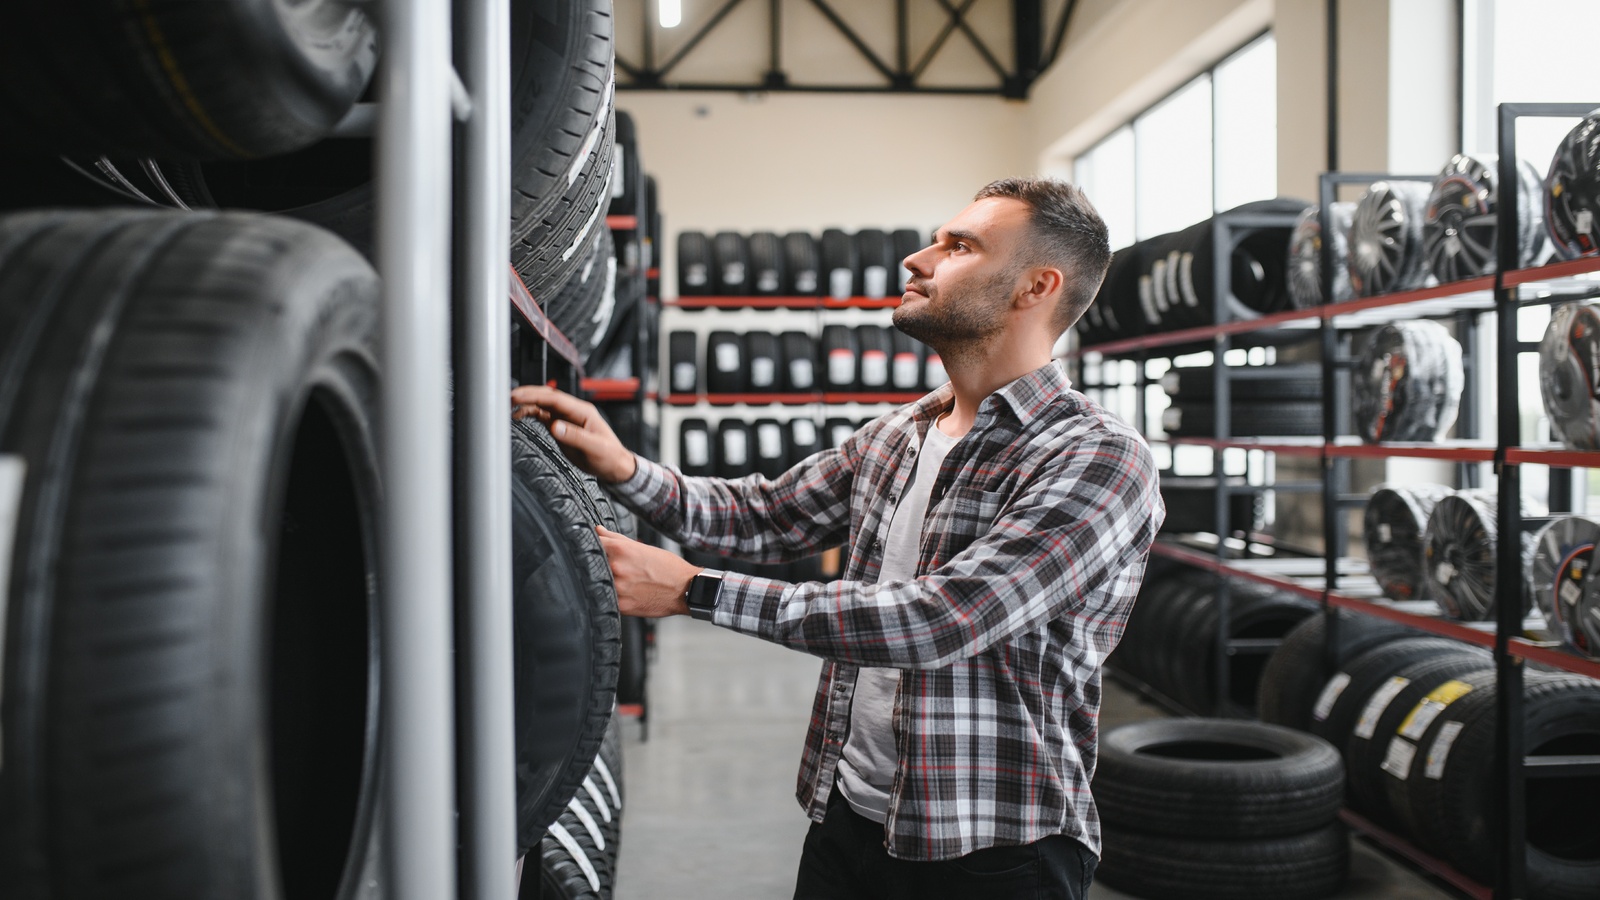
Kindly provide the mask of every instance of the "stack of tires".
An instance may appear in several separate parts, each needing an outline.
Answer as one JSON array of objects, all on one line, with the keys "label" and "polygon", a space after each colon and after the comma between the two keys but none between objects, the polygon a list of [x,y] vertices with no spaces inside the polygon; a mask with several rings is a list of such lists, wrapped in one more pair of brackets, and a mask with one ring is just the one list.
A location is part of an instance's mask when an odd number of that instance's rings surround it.
[{"label": "stack of tires", "polygon": [[1278,900],[1329,896],[1343,884],[1348,868],[1348,835],[1337,819],[1344,778],[1338,754],[1322,740],[1285,728],[1257,723],[1206,719],[1162,719],[1123,726],[1103,736],[1093,790],[1103,823],[1103,852],[1096,878],[1119,891],[1148,900]]},{"label": "stack of tires", "polygon": [[[1186,710],[1211,715],[1253,716],[1267,655],[1259,653],[1229,653],[1227,659],[1228,695],[1220,696],[1216,655],[1219,629],[1225,629],[1225,639],[1278,640],[1317,609],[1313,603],[1295,595],[1243,581],[1224,582],[1187,566],[1174,566],[1163,571],[1149,571],[1123,637],[1107,664],[1115,671],[1136,679]],[[1227,623],[1222,622],[1217,599],[1220,590],[1229,590]]]},{"label": "stack of tires", "polygon": [[[1502,814],[1494,808],[1495,759],[1494,755],[1497,679],[1490,654],[1482,648],[1421,634],[1371,617],[1342,615],[1309,619],[1287,637],[1269,663],[1261,688],[1260,710],[1264,721],[1309,731],[1341,749],[1346,769],[1346,805],[1367,820],[1404,836],[1480,882],[1492,882]],[[1531,897],[1552,900],[1595,897],[1595,872],[1600,869],[1600,825],[1573,805],[1573,798],[1593,794],[1593,777],[1555,772],[1526,781],[1527,863]],[[1600,751],[1600,682],[1578,675],[1525,672],[1524,742],[1530,758]],[[1326,626],[1331,622],[1337,630],[1331,646],[1338,665],[1329,667]]]},{"label": "stack of tires", "polygon": [[853,233],[830,227],[819,236],[801,230],[780,236],[772,232],[741,233],[728,230],[711,235],[692,229],[678,234],[678,296],[785,297],[821,296],[835,299],[899,297],[904,291],[909,273],[902,265],[903,260],[929,243],[916,229],[865,228]]},{"label": "stack of tires", "polygon": [[[0,549],[0,635],[0,879],[7,897],[254,897],[266,884],[295,897],[384,893],[381,733],[388,715],[376,673],[393,661],[378,629],[380,485],[376,451],[378,278],[364,257],[373,237],[369,142],[324,139],[368,89],[380,43],[365,3],[327,2],[311,17],[293,3],[153,1],[84,14],[70,3],[0,11],[0,141],[11,169],[0,204],[58,207],[0,215]],[[615,592],[594,530],[603,510],[546,433],[518,426],[512,436],[517,818],[519,848],[537,849],[589,779],[611,716],[619,659]],[[509,31],[516,59],[512,258],[532,286],[553,298],[601,255],[605,235],[593,227],[611,170],[610,4],[514,2]],[[224,204],[284,213],[215,212]]]},{"label": "stack of tires", "polygon": [[942,385],[947,379],[939,356],[927,346],[890,326],[874,324],[849,325],[823,324],[819,336],[803,330],[782,331],[714,329],[704,334],[686,329],[673,330],[668,336],[668,381],[671,394],[811,394],[819,392],[856,393],[922,393]]},{"label": "stack of tires", "polygon": [[[1227,431],[1230,437],[1261,436],[1320,436],[1323,430],[1322,413],[1323,384],[1319,364],[1284,364],[1248,368],[1242,378],[1239,369],[1227,373],[1229,398]],[[1162,418],[1162,429],[1171,437],[1217,437],[1220,419],[1214,366],[1173,367],[1161,378],[1160,385],[1171,401]]]}]

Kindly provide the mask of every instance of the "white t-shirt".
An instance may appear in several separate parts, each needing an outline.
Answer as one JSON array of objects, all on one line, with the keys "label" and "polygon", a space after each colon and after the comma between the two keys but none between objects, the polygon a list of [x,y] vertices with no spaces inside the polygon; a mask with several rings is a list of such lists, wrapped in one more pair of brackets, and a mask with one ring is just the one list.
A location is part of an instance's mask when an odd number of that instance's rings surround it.
[{"label": "white t-shirt", "polygon": [[[858,814],[880,823],[886,820],[889,793],[898,763],[892,723],[895,699],[901,673],[897,668],[860,668],[852,701],[849,736],[841,754],[837,780],[846,800]],[[932,488],[944,460],[957,441],[930,424],[913,475],[895,509],[884,543],[884,554],[878,577],[879,583],[913,579],[917,574],[924,519]]]}]

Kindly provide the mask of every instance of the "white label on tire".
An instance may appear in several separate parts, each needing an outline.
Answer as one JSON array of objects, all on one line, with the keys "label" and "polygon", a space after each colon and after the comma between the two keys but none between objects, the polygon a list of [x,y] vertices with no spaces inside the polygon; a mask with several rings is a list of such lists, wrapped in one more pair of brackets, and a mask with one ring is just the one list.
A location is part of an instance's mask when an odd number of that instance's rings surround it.
[{"label": "white label on tire", "polygon": [[815,293],[818,287],[818,273],[814,270],[803,270],[796,273],[795,278],[795,289],[798,293],[807,295]]},{"label": "white label on tire", "polygon": [[882,351],[866,351],[861,358],[861,380],[864,387],[884,387],[888,382],[889,374],[888,355]]},{"label": "white label on tire", "polygon": [[[614,144],[613,161],[613,171],[621,173],[625,171],[625,148],[621,143]],[[621,198],[625,190],[625,184],[623,180],[619,179],[613,182],[612,190],[610,195],[613,200]]]},{"label": "white label on tire", "polygon": [[770,388],[775,385],[776,369],[776,361],[769,357],[753,357],[751,361],[750,382],[752,388]]},{"label": "white label on tire", "polygon": [[838,299],[847,299],[852,296],[854,274],[852,270],[847,268],[835,268],[828,273],[829,283],[829,296]]},{"label": "white label on tire", "polygon": [[1363,739],[1369,740],[1373,737],[1379,720],[1396,695],[1410,683],[1409,679],[1395,675],[1378,688],[1368,700],[1354,729],[1354,734]]},{"label": "white label on tire", "polygon": [[601,889],[600,880],[593,865],[582,848],[559,822],[550,824],[548,831],[549,835],[557,841],[566,851],[584,874],[592,890],[598,894]]},{"label": "white label on tire", "polygon": [[946,383],[949,379],[941,357],[937,355],[930,355],[927,360],[927,384],[932,388],[936,388]]},{"label": "white label on tire", "polygon": [[849,384],[855,381],[856,361],[855,354],[848,350],[832,350],[828,355],[828,366],[829,380],[836,384]]},{"label": "white label on tire", "polygon": [[782,431],[781,426],[775,423],[763,423],[757,430],[758,454],[765,459],[776,459],[782,457]]},{"label": "white label on tire", "polygon": [[886,296],[888,291],[888,269],[882,266],[868,266],[863,269],[862,277],[863,281],[863,292],[865,296],[875,298],[882,298]]},{"label": "white label on tire", "polygon": [[1452,564],[1447,561],[1441,561],[1435,568],[1435,578],[1443,585],[1448,585],[1455,575],[1455,571]]},{"label": "white label on tire", "polygon": [[706,285],[708,280],[708,267],[703,263],[693,263],[686,268],[684,276],[684,280],[687,285],[698,287]]},{"label": "white label on tire", "polygon": [[892,371],[892,379],[895,387],[907,390],[911,390],[917,388],[919,377],[919,359],[915,353],[901,353],[894,356]]},{"label": "white label on tire", "polygon": [[1442,779],[1450,750],[1465,724],[1458,721],[1449,721],[1442,725],[1426,757],[1424,773],[1427,778],[1434,780]]},{"label": "white label on tire", "polygon": [[814,380],[814,366],[812,360],[803,358],[791,360],[789,364],[791,386],[797,390],[804,390],[812,387]]},{"label": "white label on tire", "polygon": [[1182,292],[1184,302],[1191,307],[1198,307],[1200,302],[1192,280],[1192,268],[1194,256],[1192,252],[1184,252],[1179,261],[1177,269],[1179,282]]},{"label": "white label on tire", "polygon": [[1402,723],[1397,733],[1413,741],[1420,741],[1429,726],[1447,707],[1457,699],[1472,691],[1472,686],[1459,680],[1451,680],[1437,687],[1417,704]]},{"label": "white label on tire", "polygon": [[780,288],[780,284],[777,270],[763,269],[756,274],[756,290],[765,293],[776,293]]},{"label": "white label on tire", "polygon": [[736,430],[723,433],[723,462],[729,466],[742,466],[746,464],[749,457],[747,437],[744,431]]},{"label": "white label on tire", "polygon": [[[4,660],[6,623],[8,619],[10,577],[17,521],[20,511],[26,467],[22,457],[14,455],[0,455],[0,688],[3,688]],[[4,760],[0,757],[0,770],[4,765]]]},{"label": "white label on tire", "polygon": [[792,426],[795,444],[804,445],[811,445],[817,441],[817,428],[814,422],[808,419],[794,419]]},{"label": "white label on tire", "polygon": [[693,393],[696,385],[697,375],[695,366],[692,362],[678,362],[672,366],[672,390],[677,393]]},{"label": "white label on tire", "polygon": [[1313,710],[1313,716],[1315,720],[1322,721],[1326,719],[1340,695],[1350,682],[1350,675],[1344,672],[1339,672],[1328,681],[1318,698]]},{"label": "white label on tire", "polygon": [[685,464],[690,466],[703,467],[710,464],[710,446],[707,432],[700,430],[694,430],[684,433]]},{"label": "white label on tire", "polygon": [[1392,526],[1388,523],[1380,523],[1378,530],[1380,542],[1386,544],[1392,542]]},{"label": "white label on tire", "polygon": [[1162,412],[1161,418],[1162,424],[1162,429],[1170,433],[1182,427],[1182,409],[1179,407],[1169,407]]},{"label": "white label on tire", "polygon": [[728,373],[738,371],[740,367],[740,348],[736,343],[720,343],[716,348],[714,356],[716,368],[720,372]]},{"label": "white label on tire", "polygon": [[1385,772],[1402,781],[1407,780],[1416,752],[1415,745],[1401,737],[1397,736],[1391,739],[1383,762],[1380,767]]},{"label": "white label on tire", "polygon": [[832,430],[831,442],[834,447],[840,446],[851,437],[854,432],[853,426],[847,425],[835,425]]},{"label": "white label on tire", "polygon": [[745,264],[741,262],[730,262],[723,265],[723,280],[724,284],[733,285],[739,285],[744,283],[745,279]]}]

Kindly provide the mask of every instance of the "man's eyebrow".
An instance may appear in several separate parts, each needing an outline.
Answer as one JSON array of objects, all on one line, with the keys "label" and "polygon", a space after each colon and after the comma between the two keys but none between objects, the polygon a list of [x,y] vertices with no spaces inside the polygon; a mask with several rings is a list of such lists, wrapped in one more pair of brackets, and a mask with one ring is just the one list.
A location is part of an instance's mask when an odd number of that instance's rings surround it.
[{"label": "man's eyebrow", "polygon": [[984,246],[983,242],[973,233],[969,231],[958,229],[946,229],[941,232],[943,237],[950,240],[960,240],[980,247]]}]

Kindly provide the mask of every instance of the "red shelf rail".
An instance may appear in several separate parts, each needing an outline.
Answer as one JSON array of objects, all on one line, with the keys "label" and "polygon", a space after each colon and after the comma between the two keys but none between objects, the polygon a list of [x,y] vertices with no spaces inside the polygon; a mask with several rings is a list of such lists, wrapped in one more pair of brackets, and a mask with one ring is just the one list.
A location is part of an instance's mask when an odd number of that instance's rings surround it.
[{"label": "red shelf rail", "polygon": [[636,216],[628,215],[607,215],[605,218],[606,226],[612,230],[632,230],[638,228],[638,221]]},{"label": "red shelf rail", "polygon": [[[1168,444],[1202,446],[1214,449],[1236,449],[1268,451],[1281,454],[1317,458],[1425,458],[1461,462],[1494,462],[1495,448],[1493,443],[1485,441],[1451,441],[1435,443],[1395,443],[1367,444],[1353,438],[1341,438],[1330,444],[1319,438],[1241,438],[1225,439],[1198,437],[1175,437],[1167,439]],[[1552,464],[1543,456],[1553,451],[1541,451],[1522,461]],[[1587,454],[1592,465],[1600,465],[1600,453]],[[1573,455],[1577,451],[1565,451]]]},{"label": "red shelf rail", "polygon": [[831,297],[805,296],[681,296],[675,300],[667,301],[662,305],[684,309],[729,308],[788,309],[803,310],[860,308],[865,309],[895,308],[901,304],[900,296],[882,298],[866,297],[837,298]]},{"label": "red shelf rail", "polygon": [[797,405],[859,403],[866,404],[894,403],[898,404],[912,402],[926,395],[922,392],[806,392],[802,393],[734,393],[668,394],[663,397],[665,403],[676,406],[688,406],[703,402],[716,406],[740,404],[753,405]]},{"label": "red shelf rail", "polygon": [[1347,809],[1341,809],[1340,818],[1350,828],[1387,850],[1401,856],[1423,870],[1444,881],[1474,900],[1493,900],[1493,890],[1468,877],[1444,861],[1422,850],[1406,839],[1376,825],[1361,815]]},{"label": "red shelf rail", "polygon": [[581,391],[589,395],[590,399],[603,402],[610,401],[625,401],[637,399],[639,395],[640,380],[636,378],[610,379],[586,378],[581,380],[579,386]]},{"label": "red shelf rail", "polygon": [[1591,256],[1572,260],[1560,261],[1537,267],[1515,270],[1505,274],[1503,281],[1506,286],[1514,286],[1579,275],[1600,272],[1600,256]]}]

